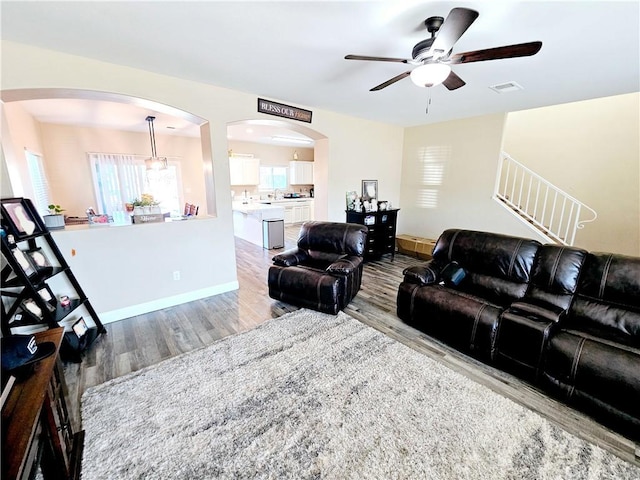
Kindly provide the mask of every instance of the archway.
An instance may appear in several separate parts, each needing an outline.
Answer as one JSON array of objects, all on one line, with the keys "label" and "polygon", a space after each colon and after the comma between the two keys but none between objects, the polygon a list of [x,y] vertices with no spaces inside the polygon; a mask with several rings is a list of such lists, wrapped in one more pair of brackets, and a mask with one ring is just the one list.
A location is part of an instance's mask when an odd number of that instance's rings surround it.
[{"label": "archway", "polygon": [[[138,109],[146,114],[161,115],[178,119],[183,123],[191,124],[197,132],[194,136],[199,135],[202,162],[200,170],[204,177],[204,185],[200,187],[204,192],[202,201],[206,203],[206,209],[200,209],[210,215],[216,215],[212,161],[210,130],[208,120],[177,108],[147,99],[114,93],[75,89],[47,88],[37,89],[25,89],[5,90],[0,92],[2,101],[6,104],[12,102],[21,102],[31,100],[63,100],[96,102],[127,105]],[[3,196],[10,195],[16,195],[23,196],[26,189],[23,184],[23,178],[28,178],[22,160],[22,153],[20,148],[13,144],[4,110],[2,119],[4,160],[9,178],[9,182],[3,181]]]},{"label": "archway", "polygon": [[[327,193],[329,140],[327,136],[316,130],[299,122],[271,119],[246,119],[227,123],[227,129],[228,133],[231,127],[239,127],[267,129],[271,129],[279,135],[297,138],[308,138],[313,142],[309,145],[294,143],[286,144],[291,147],[298,145],[304,148],[312,147],[314,164],[313,175],[313,182],[315,205],[315,220],[326,220],[328,216],[328,200]],[[245,139],[242,141],[251,142],[253,140]],[[254,139],[253,143],[262,143]]]}]

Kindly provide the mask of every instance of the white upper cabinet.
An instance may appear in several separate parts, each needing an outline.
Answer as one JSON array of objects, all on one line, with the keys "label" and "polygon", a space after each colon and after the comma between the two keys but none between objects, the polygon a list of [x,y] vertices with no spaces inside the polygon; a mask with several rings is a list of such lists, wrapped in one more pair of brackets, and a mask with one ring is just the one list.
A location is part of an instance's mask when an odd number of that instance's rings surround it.
[{"label": "white upper cabinet", "polygon": [[260,185],[260,161],[258,158],[233,156],[229,158],[230,174],[230,185]]},{"label": "white upper cabinet", "polygon": [[314,162],[300,161],[291,161],[289,165],[290,167],[290,185],[308,185],[313,184],[313,166]]}]

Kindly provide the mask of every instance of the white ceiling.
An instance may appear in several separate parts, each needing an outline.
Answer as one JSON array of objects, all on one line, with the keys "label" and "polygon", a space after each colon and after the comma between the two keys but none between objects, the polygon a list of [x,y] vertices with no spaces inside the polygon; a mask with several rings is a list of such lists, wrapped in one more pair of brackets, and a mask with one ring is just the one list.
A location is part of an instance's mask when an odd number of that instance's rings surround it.
[{"label": "white ceiling", "polygon": [[[402,126],[408,126],[640,91],[640,1],[521,1],[433,2],[403,0],[363,1],[303,1],[81,2],[15,2],[2,0],[1,37],[5,39],[238,90],[310,109],[323,109]],[[446,16],[453,6],[477,9],[480,15],[454,47],[453,53],[539,40],[544,44],[537,56],[457,65],[453,69],[468,85],[451,92],[441,85],[428,89],[416,87],[408,78],[375,93],[368,89],[412,67],[399,63],[348,61],[343,58],[347,54],[410,58],[413,45],[428,36],[422,24],[426,16]],[[510,81],[518,82],[525,90],[496,94],[489,86]],[[130,113],[146,129],[143,116]],[[428,113],[424,113],[429,92],[432,98]]]}]

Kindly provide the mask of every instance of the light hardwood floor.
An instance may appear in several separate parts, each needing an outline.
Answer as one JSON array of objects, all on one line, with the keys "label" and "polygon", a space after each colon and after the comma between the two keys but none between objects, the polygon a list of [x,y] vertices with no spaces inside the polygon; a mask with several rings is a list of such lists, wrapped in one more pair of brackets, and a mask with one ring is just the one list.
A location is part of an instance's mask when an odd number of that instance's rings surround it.
[{"label": "light hardwood floor", "polygon": [[[80,427],[79,409],[82,394],[87,388],[154,364],[166,359],[210,344],[223,337],[252,328],[266,320],[298,309],[268,297],[266,279],[272,256],[283,250],[266,250],[236,237],[236,248],[239,290],[142,315],[106,325],[107,331],[87,353],[80,364],[67,363],[63,366],[69,391],[69,408],[76,427]],[[422,262],[415,258],[397,253],[393,262],[390,255],[365,265],[361,291],[344,312],[418,351],[447,365],[454,370],[531,409],[561,426],[566,430],[640,466],[640,445],[601,426],[586,416],[548,397],[538,390],[512,376],[459,353],[400,321],[395,314],[397,287],[401,281],[404,268]],[[286,229],[285,248],[294,247],[299,227],[293,226]]]}]

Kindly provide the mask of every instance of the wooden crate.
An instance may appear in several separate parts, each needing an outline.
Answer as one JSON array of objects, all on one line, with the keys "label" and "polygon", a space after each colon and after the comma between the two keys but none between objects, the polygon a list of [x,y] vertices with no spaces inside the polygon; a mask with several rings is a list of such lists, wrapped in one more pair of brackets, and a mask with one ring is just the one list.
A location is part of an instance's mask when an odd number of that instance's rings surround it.
[{"label": "wooden crate", "polygon": [[432,258],[431,254],[437,240],[403,234],[401,234],[396,236],[396,244],[399,252],[408,255],[416,257],[421,259],[428,260]]}]

